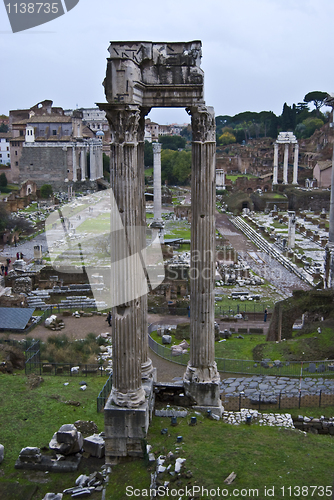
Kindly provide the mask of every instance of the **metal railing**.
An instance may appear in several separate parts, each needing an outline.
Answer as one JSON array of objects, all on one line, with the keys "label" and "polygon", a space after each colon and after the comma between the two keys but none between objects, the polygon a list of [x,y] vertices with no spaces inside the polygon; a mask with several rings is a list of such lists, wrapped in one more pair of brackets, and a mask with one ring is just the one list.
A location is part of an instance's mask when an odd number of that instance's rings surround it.
[{"label": "metal railing", "polygon": [[[216,357],[215,360],[217,364],[218,371],[228,373],[247,375],[265,375],[295,377],[300,377],[334,376],[334,360],[307,361],[273,362],[269,362],[237,359],[229,359]],[[160,344],[153,339],[150,334],[158,328],[158,325],[150,325],[148,329],[148,343],[151,350],[164,359],[183,365],[187,365],[189,358],[189,353],[175,353],[170,348]]]},{"label": "metal railing", "polygon": [[324,391],[319,391],[319,394],[309,395],[303,395],[300,393],[294,396],[290,396],[278,394],[273,402],[268,403],[265,398],[261,398],[261,393],[257,401],[243,395],[237,395],[230,397],[226,397],[223,393],[221,396],[222,403],[225,411],[238,411],[242,408],[264,410],[287,409],[311,407],[325,407],[334,405],[334,394],[325,394]]},{"label": "metal railing", "polygon": [[110,373],[110,375],[99,394],[97,398],[97,412],[99,412],[103,410],[112,388],[112,373]]}]

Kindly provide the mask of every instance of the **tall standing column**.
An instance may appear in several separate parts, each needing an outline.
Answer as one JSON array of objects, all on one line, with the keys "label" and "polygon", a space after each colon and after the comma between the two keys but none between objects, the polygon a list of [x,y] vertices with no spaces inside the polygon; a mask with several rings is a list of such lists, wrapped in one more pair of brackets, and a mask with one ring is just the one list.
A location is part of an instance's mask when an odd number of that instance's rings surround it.
[{"label": "tall standing column", "polygon": [[293,184],[298,184],[298,161],[299,151],[299,147],[298,143],[296,143],[294,149],[294,158],[293,177]]},{"label": "tall standing column", "polygon": [[184,377],[184,385],[186,393],[193,397],[199,407],[210,407],[215,408],[217,413],[221,413],[221,403],[219,395],[219,383],[220,379],[215,361],[214,342],[214,288],[215,266],[215,153],[216,146],[215,139],[215,122],[213,109],[204,106],[191,109],[193,138],[192,149],[192,197],[191,250],[190,283],[191,292],[190,311],[190,359]]},{"label": "tall standing column", "polygon": [[274,155],[273,174],[273,185],[278,183],[278,144],[276,141],[274,144]]},{"label": "tall standing column", "polygon": [[154,185],[154,222],[162,222],[161,211],[161,144],[156,142],[152,143],[153,151],[153,163]]},{"label": "tall standing column", "polygon": [[72,151],[72,166],[73,178],[73,182],[76,182],[77,180],[77,168],[76,155],[76,151],[75,144],[73,144]]},{"label": "tall standing column", "polygon": [[81,149],[80,154],[80,159],[81,177],[81,181],[85,181],[86,176],[85,159],[85,150]]},{"label": "tall standing column", "polygon": [[[139,216],[141,225],[144,229],[141,233],[142,238],[141,245],[142,250],[146,248],[146,217],[145,194],[145,180],[144,171],[145,167],[144,160],[144,147],[145,125],[145,117],[149,112],[151,108],[142,108],[141,111],[138,129],[138,154],[137,152],[139,191],[140,195]],[[141,341],[141,371],[142,379],[145,380],[151,379],[153,374],[153,365],[151,360],[148,355],[148,323],[147,319],[148,301],[147,294],[140,296],[140,317],[139,326]]]},{"label": "tall standing column", "polygon": [[[138,164],[138,129],[140,117],[140,106],[104,104],[99,107],[105,110],[112,134],[110,182],[117,209],[111,212],[111,228],[112,232],[110,242],[112,262],[118,266],[111,275],[111,287],[113,295],[116,300],[112,312],[113,371],[112,390],[104,410],[105,422],[106,463],[112,463],[114,457],[127,456],[142,456],[142,443],[145,438],[149,423],[149,412],[142,383],[141,365],[142,361],[142,334],[147,335],[146,331],[142,333],[141,299],[146,283],[142,276],[143,268],[140,256],[140,252],[143,239],[140,228],[142,214],[141,203],[142,196],[139,178],[141,170]],[[114,278],[116,274],[120,277],[118,281]]]},{"label": "tall standing column", "polygon": [[95,147],[93,143],[91,143],[90,146],[90,180],[96,180],[96,154]]},{"label": "tall standing column", "polygon": [[295,246],[295,222],[296,224],[295,212],[293,211],[288,211],[288,218],[289,216],[288,225],[288,247],[289,249],[293,249]]},{"label": "tall standing column", "polygon": [[288,184],[288,164],[289,148],[289,144],[287,143],[285,143],[284,155],[283,174],[283,184]]},{"label": "tall standing column", "polygon": [[[325,249],[325,266],[324,281],[325,287],[330,289],[334,289],[334,140],[333,142],[332,162],[331,179],[330,208],[329,217],[329,237],[328,242]],[[328,105],[332,107],[332,122],[330,125],[333,131],[334,129],[334,100],[332,95],[331,98],[328,98]]]}]

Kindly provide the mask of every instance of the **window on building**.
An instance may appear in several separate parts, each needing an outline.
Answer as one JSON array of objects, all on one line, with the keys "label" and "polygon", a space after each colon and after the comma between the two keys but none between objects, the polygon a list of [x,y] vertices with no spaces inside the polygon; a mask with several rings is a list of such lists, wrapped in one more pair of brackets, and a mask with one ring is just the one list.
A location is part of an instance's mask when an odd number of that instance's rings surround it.
[{"label": "window on building", "polygon": [[16,149],[15,152],[16,157],[18,153]]},{"label": "window on building", "polygon": [[57,131],[56,130],[52,130],[52,135],[55,136],[57,135]]},{"label": "window on building", "polygon": [[16,160],[15,165],[16,166],[18,166],[18,162]]},{"label": "window on building", "polygon": [[23,136],[24,135],[24,131],[22,130],[20,130],[20,136]]}]

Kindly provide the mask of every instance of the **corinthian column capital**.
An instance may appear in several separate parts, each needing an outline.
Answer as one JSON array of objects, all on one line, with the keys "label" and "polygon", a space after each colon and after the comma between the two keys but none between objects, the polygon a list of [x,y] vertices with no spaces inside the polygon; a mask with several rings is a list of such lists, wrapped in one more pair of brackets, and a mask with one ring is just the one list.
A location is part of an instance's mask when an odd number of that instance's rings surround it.
[{"label": "corinthian column capital", "polygon": [[109,125],[111,134],[112,142],[117,144],[138,142],[141,139],[138,137],[139,129],[139,125],[141,118],[140,106],[132,105],[122,106],[110,104],[100,104],[99,108],[105,111]]},{"label": "corinthian column capital", "polygon": [[201,105],[197,107],[187,108],[187,112],[191,115],[192,119],[192,131],[193,141],[204,142],[216,142],[216,130],[214,110],[213,107],[208,107],[204,105]]}]

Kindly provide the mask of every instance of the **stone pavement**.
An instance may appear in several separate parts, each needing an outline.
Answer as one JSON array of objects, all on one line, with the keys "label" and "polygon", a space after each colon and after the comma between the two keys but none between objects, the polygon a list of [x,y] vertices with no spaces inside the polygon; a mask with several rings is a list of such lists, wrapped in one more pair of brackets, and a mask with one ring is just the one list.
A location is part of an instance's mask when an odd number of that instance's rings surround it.
[{"label": "stone pavement", "polygon": [[[300,379],[296,378],[260,375],[236,378],[232,377],[221,380],[221,393],[226,397],[239,395],[243,392],[245,396],[258,401],[261,394],[261,401],[274,402],[280,394],[286,397],[299,395]],[[302,378],[301,392],[301,396],[312,395],[319,395],[320,391],[324,394],[334,394],[334,379],[325,379],[321,377],[317,378],[307,377]]]}]

